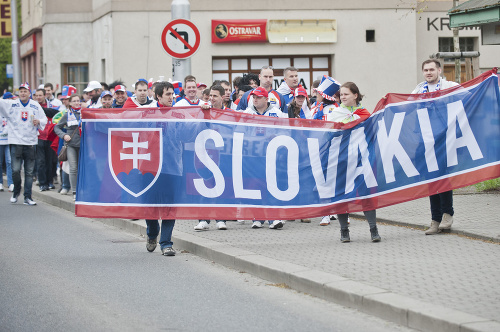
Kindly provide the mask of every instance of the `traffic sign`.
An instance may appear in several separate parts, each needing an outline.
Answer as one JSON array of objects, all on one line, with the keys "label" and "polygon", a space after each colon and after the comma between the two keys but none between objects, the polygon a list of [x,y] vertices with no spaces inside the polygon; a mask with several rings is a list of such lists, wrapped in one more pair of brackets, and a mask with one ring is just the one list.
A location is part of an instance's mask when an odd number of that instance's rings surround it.
[{"label": "traffic sign", "polygon": [[189,58],[198,50],[200,43],[200,34],[198,28],[191,21],[184,19],[177,19],[168,23],[163,30],[161,36],[161,42],[164,49],[169,55],[175,58],[182,59]]}]

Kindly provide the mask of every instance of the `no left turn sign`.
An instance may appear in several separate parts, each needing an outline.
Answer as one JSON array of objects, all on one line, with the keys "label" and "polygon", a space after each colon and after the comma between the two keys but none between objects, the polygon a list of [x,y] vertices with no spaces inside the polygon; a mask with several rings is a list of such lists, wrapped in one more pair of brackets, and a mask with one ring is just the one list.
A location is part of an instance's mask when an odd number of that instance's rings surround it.
[{"label": "no left turn sign", "polygon": [[198,28],[191,22],[185,19],[177,19],[168,23],[163,30],[161,36],[161,42],[164,49],[169,55],[175,58],[182,59],[190,57],[198,50],[200,43],[200,34]]}]

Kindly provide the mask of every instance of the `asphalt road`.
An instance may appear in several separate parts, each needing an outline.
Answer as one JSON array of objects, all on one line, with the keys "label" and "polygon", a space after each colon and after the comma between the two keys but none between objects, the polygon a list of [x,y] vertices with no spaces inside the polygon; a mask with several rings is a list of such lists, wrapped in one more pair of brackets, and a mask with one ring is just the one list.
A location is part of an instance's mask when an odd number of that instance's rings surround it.
[{"label": "asphalt road", "polygon": [[158,248],[154,253],[147,253],[144,239],[88,219],[75,217],[70,213],[42,203],[35,207],[8,203],[9,193],[0,193],[0,331],[264,331],[411,331],[406,328],[273,284],[245,273],[226,268],[185,252],[178,252],[176,257],[162,257]]}]

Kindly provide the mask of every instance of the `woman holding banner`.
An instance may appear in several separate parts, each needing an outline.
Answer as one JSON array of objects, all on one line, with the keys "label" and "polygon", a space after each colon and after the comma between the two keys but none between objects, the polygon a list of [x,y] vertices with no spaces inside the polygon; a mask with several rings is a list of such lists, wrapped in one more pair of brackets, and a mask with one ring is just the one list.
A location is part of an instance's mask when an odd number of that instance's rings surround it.
[{"label": "woman holding banner", "polygon": [[[370,116],[370,112],[362,107],[360,103],[363,97],[360,93],[358,88],[354,82],[346,82],[340,86],[340,97],[341,105],[327,115],[327,121],[346,123],[360,119],[365,119]],[[376,224],[376,210],[363,211],[363,212],[369,224],[372,242],[380,242],[381,240]],[[337,215],[341,228],[341,242],[350,242],[348,218],[350,216],[346,213]]]}]

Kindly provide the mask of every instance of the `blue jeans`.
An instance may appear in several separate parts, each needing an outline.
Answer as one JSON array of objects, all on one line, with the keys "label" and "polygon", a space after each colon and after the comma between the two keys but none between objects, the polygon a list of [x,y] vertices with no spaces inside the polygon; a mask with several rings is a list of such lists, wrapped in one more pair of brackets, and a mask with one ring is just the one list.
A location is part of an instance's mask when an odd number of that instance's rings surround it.
[{"label": "blue jeans", "polygon": [[454,215],[453,202],[453,191],[449,191],[430,196],[430,201],[432,221],[433,220],[441,223],[443,214],[446,213],[452,216]]},{"label": "blue jeans", "polygon": [[33,177],[35,162],[36,150],[36,146],[20,145],[10,145],[10,149],[12,170],[12,174],[14,186],[14,196],[16,197],[20,195],[21,187],[21,175],[20,173],[22,164],[24,163],[24,173],[25,177],[24,190],[24,197],[32,199],[32,189]]},{"label": "blue jeans", "polygon": [[[11,159],[9,145],[0,145],[0,174],[2,171],[1,169],[3,162],[4,159],[6,164],[7,178],[7,184],[9,187],[12,183],[13,185],[12,172]],[[3,176],[0,176],[0,185],[4,186],[3,185]]]},{"label": "blue jeans", "polygon": [[[173,229],[175,224],[175,220],[162,220],[160,240],[159,242],[161,249],[168,247],[172,247],[173,243],[171,240]],[[152,220],[146,218],[147,230],[147,234],[148,238],[152,239],[157,237],[160,231],[159,221],[154,219]]]},{"label": "blue jeans", "polygon": [[67,190],[70,191],[71,187],[70,183],[70,179],[69,174],[65,172],[61,169],[61,174],[62,188]]}]

